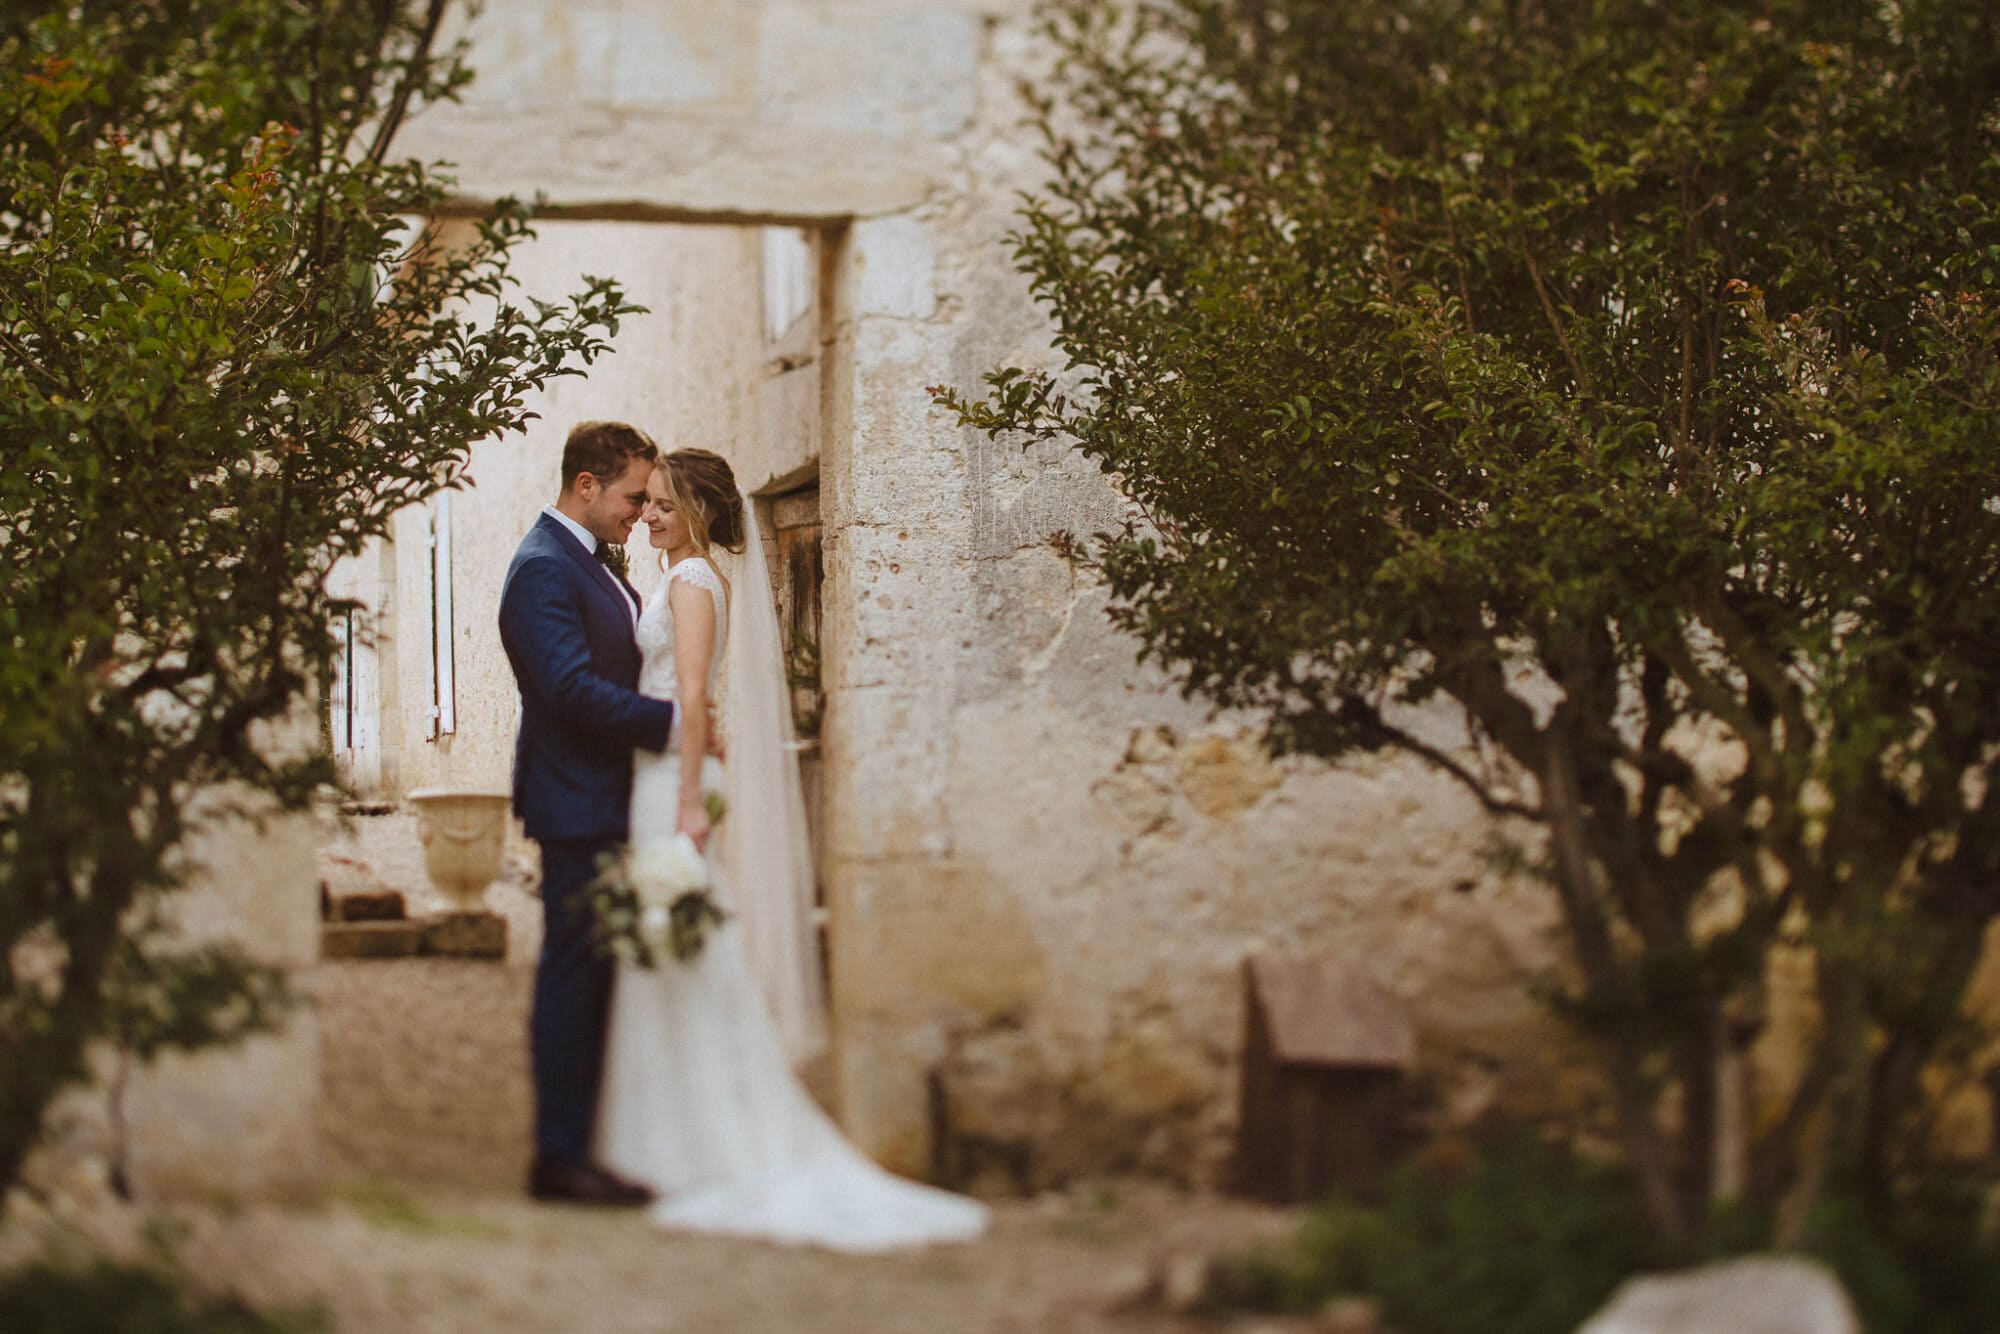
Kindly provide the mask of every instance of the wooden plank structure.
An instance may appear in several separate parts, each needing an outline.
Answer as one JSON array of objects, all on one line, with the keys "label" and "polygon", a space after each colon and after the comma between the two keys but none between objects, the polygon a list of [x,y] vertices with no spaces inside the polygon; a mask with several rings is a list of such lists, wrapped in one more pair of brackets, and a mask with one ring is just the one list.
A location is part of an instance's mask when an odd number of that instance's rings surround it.
[{"label": "wooden plank structure", "polygon": [[1243,1056],[1237,1162],[1239,1188],[1248,1195],[1278,1203],[1304,1203],[1336,1187],[1362,1192],[1370,1190],[1386,1165],[1400,1133],[1407,1078],[1417,1059],[1414,1027],[1404,1006],[1380,987],[1360,965],[1335,957],[1302,958],[1258,955],[1244,961],[1246,1034]]}]

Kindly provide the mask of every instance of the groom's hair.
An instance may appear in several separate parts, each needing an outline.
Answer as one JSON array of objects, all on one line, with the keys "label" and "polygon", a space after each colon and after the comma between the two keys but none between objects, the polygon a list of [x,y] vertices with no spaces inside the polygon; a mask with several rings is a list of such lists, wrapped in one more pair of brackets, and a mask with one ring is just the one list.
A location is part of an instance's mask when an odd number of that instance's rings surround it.
[{"label": "groom's hair", "polygon": [[622,475],[633,458],[656,462],[659,456],[658,446],[642,431],[625,423],[605,421],[586,421],[573,426],[565,442],[561,467],[561,484],[564,491],[572,489],[579,474],[589,473],[608,484]]}]

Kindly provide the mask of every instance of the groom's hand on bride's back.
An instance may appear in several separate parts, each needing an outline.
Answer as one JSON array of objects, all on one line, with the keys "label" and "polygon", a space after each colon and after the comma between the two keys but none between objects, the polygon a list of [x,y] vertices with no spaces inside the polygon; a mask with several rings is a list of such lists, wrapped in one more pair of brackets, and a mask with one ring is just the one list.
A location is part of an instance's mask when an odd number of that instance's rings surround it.
[{"label": "groom's hand on bride's back", "polygon": [[722,730],[720,719],[714,702],[710,701],[707,706],[708,733],[707,752],[719,760],[726,760],[726,743]]}]

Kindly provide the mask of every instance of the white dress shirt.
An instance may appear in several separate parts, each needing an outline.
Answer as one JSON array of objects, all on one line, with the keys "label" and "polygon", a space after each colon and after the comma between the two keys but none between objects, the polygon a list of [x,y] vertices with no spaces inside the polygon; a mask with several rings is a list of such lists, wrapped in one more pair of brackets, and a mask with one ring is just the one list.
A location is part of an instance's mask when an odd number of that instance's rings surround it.
[{"label": "white dress shirt", "polygon": [[[572,534],[594,560],[599,539],[580,524],[553,506],[545,506],[543,513],[553,518]],[[626,607],[636,627],[638,609],[633,599],[611,567],[599,565],[618,593],[621,601]]]}]

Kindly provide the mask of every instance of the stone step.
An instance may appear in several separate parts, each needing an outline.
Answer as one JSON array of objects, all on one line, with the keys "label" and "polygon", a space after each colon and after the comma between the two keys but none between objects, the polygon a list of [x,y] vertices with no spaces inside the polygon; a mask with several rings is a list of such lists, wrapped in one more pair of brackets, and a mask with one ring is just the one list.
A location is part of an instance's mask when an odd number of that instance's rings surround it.
[{"label": "stone step", "polygon": [[508,950],[508,924],[505,918],[493,912],[460,910],[418,919],[423,928],[422,953],[432,956],[466,959],[505,960]]},{"label": "stone step", "polygon": [[417,922],[349,922],[323,923],[321,931],[321,955],[322,959],[377,960],[415,957],[420,951],[423,933]]},{"label": "stone step", "polygon": [[328,921],[347,922],[401,921],[409,917],[404,896],[400,891],[386,890],[330,894],[323,901],[323,915]]},{"label": "stone step", "polygon": [[486,911],[454,911],[414,918],[346,920],[330,921],[322,924],[321,955],[323,959],[366,960],[406,959],[421,956],[476,960],[504,961],[507,954],[507,922],[501,915]]}]

